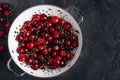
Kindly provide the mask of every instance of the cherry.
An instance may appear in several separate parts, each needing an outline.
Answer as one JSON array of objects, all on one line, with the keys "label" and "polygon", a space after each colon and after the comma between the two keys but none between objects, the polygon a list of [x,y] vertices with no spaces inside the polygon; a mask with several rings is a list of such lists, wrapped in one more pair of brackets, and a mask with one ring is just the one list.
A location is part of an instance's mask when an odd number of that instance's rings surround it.
[{"label": "cherry", "polygon": [[53,33],[53,37],[55,38],[59,38],[59,33],[55,31]]},{"label": "cherry", "polygon": [[43,55],[39,54],[38,57],[38,58],[42,63],[44,60],[44,59]]},{"label": "cherry", "polygon": [[4,34],[5,34],[3,30],[0,30],[0,38],[4,36]]},{"label": "cherry", "polygon": [[1,44],[0,45],[0,52],[5,50],[5,46]]},{"label": "cherry", "polygon": [[18,57],[19,61],[23,62],[26,61],[27,57],[26,55],[21,55]]},{"label": "cherry", "polygon": [[54,32],[55,31],[54,27],[51,27],[50,30],[50,32]]},{"label": "cherry", "polygon": [[38,64],[40,62],[36,59],[35,58],[33,62]]},{"label": "cherry", "polygon": [[67,55],[65,50],[61,50],[60,53],[61,56],[64,57]]},{"label": "cherry", "polygon": [[79,45],[75,42],[73,42],[72,45],[74,48],[78,46]]},{"label": "cherry", "polygon": [[41,46],[38,46],[38,48],[40,51],[44,50],[44,46],[43,45],[39,45]]},{"label": "cherry", "polygon": [[5,24],[5,27],[8,29],[10,29],[11,25],[11,22],[10,24],[9,22]]},{"label": "cherry", "polygon": [[33,21],[39,21],[40,19],[40,15],[39,14],[35,14],[33,17]]},{"label": "cherry", "polygon": [[37,58],[38,54],[37,53],[33,53],[33,58]]},{"label": "cherry", "polygon": [[50,22],[46,22],[46,26],[49,28],[53,27],[52,26],[52,23]]},{"label": "cherry", "polygon": [[1,16],[0,18],[0,22],[3,22],[4,20]]},{"label": "cherry", "polygon": [[65,63],[62,59],[60,62],[60,67],[64,67],[65,65]]},{"label": "cherry", "polygon": [[70,51],[67,55],[67,59],[71,60],[74,56],[75,55],[71,52]]},{"label": "cherry", "polygon": [[70,46],[71,42],[68,40],[66,41],[65,42],[66,46]]},{"label": "cherry", "polygon": [[60,64],[60,60],[56,58],[54,61],[54,64],[57,66],[61,65]]},{"label": "cherry", "polygon": [[57,16],[53,16],[52,18],[52,22],[53,24],[57,24],[59,22],[59,18]]},{"label": "cherry", "polygon": [[73,33],[70,38],[71,41],[76,40],[76,37]]},{"label": "cherry", "polygon": [[10,14],[8,10],[7,10],[3,12],[3,15],[6,17],[8,17]]},{"label": "cherry", "polygon": [[33,61],[30,57],[27,61],[27,64],[30,65],[34,62]]},{"label": "cherry", "polygon": [[23,40],[23,36],[21,35],[17,35],[16,39],[18,42],[22,42]]},{"label": "cherry", "polygon": [[28,30],[24,27],[23,26],[20,30],[20,32],[26,32]]},{"label": "cherry", "polygon": [[52,36],[48,36],[47,39],[50,43],[53,39],[53,37]]},{"label": "cherry", "polygon": [[4,9],[8,9],[10,5],[8,4],[10,3],[2,3],[2,5]]},{"label": "cherry", "polygon": [[31,25],[31,21],[25,21],[24,24],[25,27],[30,27]]},{"label": "cherry", "polygon": [[37,40],[37,41],[39,44],[44,43],[45,40],[43,38],[39,37]]},{"label": "cherry", "polygon": [[55,58],[57,56],[57,52],[53,51],[52,53],[52,57]]},{"label": "cherry", "polygon": [[53,47],[55,51],[58,51],[59,50],[59,46],[57,45],[56,45]]},{"label": "cherry", "polygon": [[59,40],[56,39],[52,42],[55,44],[59,44]]},{"label": "cherry", "polygon": [[45,69],[45,66],[42,62],[39,66],[40,69]]},{"label": "cherry", "polygon": [[29,27],[31,28],[28,28],[30,32],[34,32],[34,28],[33,27]]},{"label": "cherry", "polygon": [[59,24],[62,25],[66,22],[62,19],[59,19]]},{"label": "cherry", "polygon": [[33,70],[38,70],[39,68],[39,64],[35,63],[37,64],[32,64],[32,66],[31,66]]},{"label": "cherry", "polygon": [[65,30],[69,30],[71,27],[70,23],[68,22],[66,22],[63,26],[63,27]]},{"label": "cherry", "polygon": [[57,24],[56,26],[56,30],[60,30],[61,28],[60,24]]},{"label": "cherry", "polygon": [[34,48],[34,42],[31,42],[27,43],[27,48],[31,49]]},{"label": "cherry", "polygon": [[41,16],[41,21],[46,21],[47,20],[47,16],[44,14],[39,15]]},{"label": "cherry", "polygon": [[61,56],[57,56],[56,59],[61,60],[63,58]]},{"label": "cherry", "polygon": [[0,13],[3,9],[1,5],[0,4]]},{"label": "cherry", "polygon": [[20,48],[17,48],[17,51],[20,55],[20,53],[24,53],[25,51],[26,50],[22,47],[18,47]]},{"label": "cherry", "polygon": [[30,32],[28,31],[26,32],[25,33],[24,31],[23,36],[28,37],[30,37]]},{"label": "cherry", "polygon": [[40,21],[36,24],[36,27],[40,28],[44,26],[44,23]]},{"label": "cherry", "polygon": [[48,55],[48,53],[49,53],[47,49],[46,49],[44,50],[43,51],[43,55]]},{"label": "cherry", "polygon": [[52,59],[48,59],[47,64],[50,65],[54,62],[53,61]]}]

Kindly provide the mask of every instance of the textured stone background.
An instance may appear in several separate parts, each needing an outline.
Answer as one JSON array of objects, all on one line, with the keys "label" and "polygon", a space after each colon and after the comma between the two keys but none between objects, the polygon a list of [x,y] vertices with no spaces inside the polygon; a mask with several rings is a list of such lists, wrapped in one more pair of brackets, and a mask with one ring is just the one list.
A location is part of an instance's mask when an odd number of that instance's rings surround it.
[{"label": "textured stone background", "polygon": [[[80,10],[84,17],[84,21],[80,26],[82,31],[83,37],[83,46],[82,50],[81,55],[76,63],[70,70],[59,76],[53,78],[43,79],[41,80],[120,80],[120,0],[18,0],[18,5],[15,11],[14,15],[11,19],[12,22],[23,10],[24,10],[32,6],[40,4],[51,4],[59,6],[63,8],[66,8],[71,5],[75,6]],[[39,80],[41,79],[30,76],[26,74],[25,77],[20,77],[18,78],[13,75],[7,70],[6,65],[7,62],[10,57],[8,50],[4,51],[6,52],[0,53],[0,80]],[[16,0],[1,0],[2,2],[5,1],[10,2],[13,8],[15,6],[16,2]],[[12,62],[12,67],[19,73],[22,71],[13,63]],[[2,38],[0,41],[1,44],[6,44],[7,46],[7,38]],[[0,28],[0,29],[4,29],[6,32],[7,33],[9,31],[5,30],[1,25]]]}]

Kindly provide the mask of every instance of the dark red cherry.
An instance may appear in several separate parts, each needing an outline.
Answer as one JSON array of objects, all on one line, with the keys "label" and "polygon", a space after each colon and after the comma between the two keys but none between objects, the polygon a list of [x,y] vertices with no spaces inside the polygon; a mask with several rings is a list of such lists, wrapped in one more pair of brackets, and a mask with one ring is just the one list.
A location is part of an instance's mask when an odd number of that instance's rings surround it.
[{"label": "dark red cherry", "polygon": [[43,45],[39,45],[41,46],[38,46],[38,48],[40,51],[44,50],[44,46]]},{"label": "dark red cherry", "polygon": [[39,14],[35,14],[33,17],[33,21],[39,21],[40,19],[41,18]]},{"label": "dark red cherry", "polygon": [[3,12],[3,15],[6,17],[8,17],[10,14],[11,13],[7,10]]},{"label": "dark red cherry", "polygon": [[53,47],[55,51],[58,51],[59,50],[59,46],[58,45],[54,45],[54,47]]},{"label": "dark red cherry", "polygon": [[19,47],[18,49],[17,47],[17,52],[20,53],[24,53],[25,51],[24,47]]},{"label": "dark red cherry", "polygon": [[2,3],[2,7],[5,9],[8,9],[10,5],[8,4],[10,3]]},{"label": "dark red cherry", "polygon": [[34,48],[34,42],[31,42],[27,43],[27,48],[31,49]]},{"label": "dark red cherry", "polygon": [[57,24],[59,22],[59,18],[57,16],[53,16],[52,18],[52,22],[53,24]]},{"label": "dark red cherry", "polygon": [[11,22],[10,24],[9,22],[5,24],[5,27],[8,29],[10,29],[11,25]]},{"label": "dark red cherry", "polygon": [[32,66],[31,66],[33,70],[38,70],[39,68],[39,64],[35,63],[37,64],[32,64]]},{"label": "dark red cherry", "polygon": [[30,65],[34,62],[33,61],[30,57],[27,61],[27,64]]},{"label": "dark red cherry", "polygon": [[5,50],[5,46],[1,44],[0,45],[0,52]]},{"label": "dark red cherry", "polygon": [[68,22],[66,22],[63,26],[63,27],[65,30],[69,30],[71,28],[71,24]]},{"label": "dark red cherry", "polygon": [[46,21],[47,20],[47,16],[44,14],[39,15],[41,16],[41,21]]},{"label": "dark red cherry", "polygon": [[26,61],[27,57],[26,55],[21,55],[18,57],[19,61],[23,62]]},{"label": "dark red cherry", "polygon": [[31,27],[31,21],[25,21],[24,26],[27,27]]},{"label": "dark red cherry", "polygon": [[0,38],[4,36],[4,34],[5,34],[3,30],[0,30]]}]

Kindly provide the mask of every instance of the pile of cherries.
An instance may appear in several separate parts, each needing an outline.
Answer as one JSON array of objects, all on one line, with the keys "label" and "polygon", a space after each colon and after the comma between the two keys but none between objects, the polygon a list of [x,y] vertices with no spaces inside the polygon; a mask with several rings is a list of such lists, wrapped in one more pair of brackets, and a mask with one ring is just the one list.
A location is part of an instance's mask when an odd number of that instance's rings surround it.
[{"label": "pile of cherries", "polygon": [[20,32],[17,36],[16,39],[18,42],[18,47],[16,51],[17,51],[19,55],[18,57],[19,61],[24,62],[29,65],[30,65],[33,70],[44,69],[48,68],[51,69],[55,69],[60,67],[64,67],[72,58],[73,60],[74,55],[73,50],[78,47],[78,37],[77,35],[73,33],[72,29],[72,25],[68,22],[63,19],[58,17],[59,16],[48,16],[45,14],[34,14],[32,18],[32,20],[25,21],[23,26],[21,27]]},{"label": "pile of cherries", "polygon": [[[11,23],[9,21],[9,16],[10,18],[12,11],[13,13],[13,9],[11,7],[10,9],[10,4],[5,2],[3,3],[1,3],[0,6],[0,25],[2,28],[5,27],[6,29],[10,29],[11,25]],[[0,38],[4,37],[5,35],[5,31],[1,30],[0,31]],[[0,52],[5,50],[5,45],[1,44],[0,45]],[[3,26],[4,27],[2,27],[2,26]]]}]

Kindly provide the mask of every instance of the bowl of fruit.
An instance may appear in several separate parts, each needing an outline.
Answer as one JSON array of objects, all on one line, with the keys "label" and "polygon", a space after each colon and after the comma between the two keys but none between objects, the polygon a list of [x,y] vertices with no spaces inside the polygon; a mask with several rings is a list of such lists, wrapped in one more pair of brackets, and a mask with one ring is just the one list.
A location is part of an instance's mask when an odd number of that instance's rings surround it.
[{"label": "bowl of fruit", "polygon": [[[80,22],[79,20],[77,21],[72,14],[73,11],[72,10],[74,10],[77,12],[78,12],[76,8],[75,7],[67,8],[67,10],[65,10],[59,7],[51,5],[39,5],[30,8],[22,12],[14,21],[10,29],[8,37],[8,45],[11,58],[8,62],[7,67],[8,65],[8,69],[18,76],[22,76],[26,73],[36,77],[44,78],[57,76],[63,73],[72,67],[77,60],[79,58],[82,46],[82,36],[81,29],[80,29],[78,21]],[[10,64],[11,60],[13,60],[18,67],[24,71],[25,72],[21,74],[17,74],[14,70],[11,69]],[[75,13],[79,15],[77,18],[83,19],[81,15],[79,13]],[[71,13],[68,12],[71,11],[72,11]]]}]

